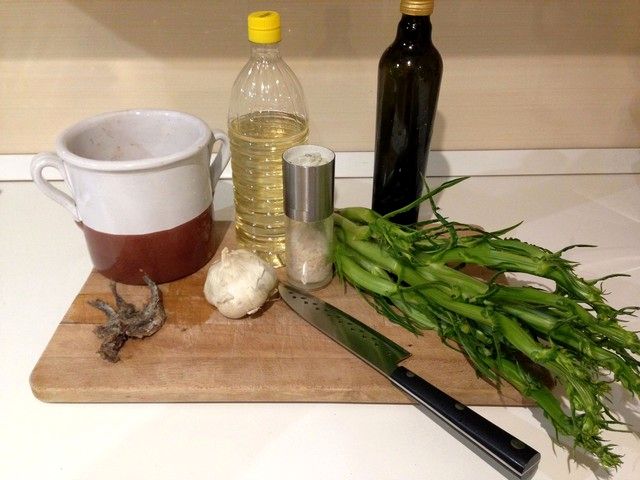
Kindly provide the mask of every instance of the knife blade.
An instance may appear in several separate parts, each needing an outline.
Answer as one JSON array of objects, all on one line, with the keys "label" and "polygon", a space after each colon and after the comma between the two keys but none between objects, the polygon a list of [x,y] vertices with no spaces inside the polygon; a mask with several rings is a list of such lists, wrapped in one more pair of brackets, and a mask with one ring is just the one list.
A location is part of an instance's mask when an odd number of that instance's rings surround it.
[{"label": "knife blade", "polygon": [[385,336],[336,307],[306,292],[289,285],[281,283],[278,290],[285,303],[303,319],[387,377],[393,384],[415,399],[428,415],[506,476],[521,479],[531,478],[540,460],[539,452],[440,390],[413,372],[398,364],[412,355],[408,351]]}]

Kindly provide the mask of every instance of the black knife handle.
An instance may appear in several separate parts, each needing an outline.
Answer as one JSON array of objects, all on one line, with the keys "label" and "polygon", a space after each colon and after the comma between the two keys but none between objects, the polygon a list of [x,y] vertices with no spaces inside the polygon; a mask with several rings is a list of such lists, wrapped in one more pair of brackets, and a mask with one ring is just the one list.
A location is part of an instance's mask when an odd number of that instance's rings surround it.
[{"label": "black knife handle", "polygon": [[540,453],[464,405],[454,399],[409,370],[400,366],[391,373],[390,377],[393,382],[451,428],[465,439],[483,458],[495,461],[509,473],[517,478],[527,478],[533,474],[540,459]]}]

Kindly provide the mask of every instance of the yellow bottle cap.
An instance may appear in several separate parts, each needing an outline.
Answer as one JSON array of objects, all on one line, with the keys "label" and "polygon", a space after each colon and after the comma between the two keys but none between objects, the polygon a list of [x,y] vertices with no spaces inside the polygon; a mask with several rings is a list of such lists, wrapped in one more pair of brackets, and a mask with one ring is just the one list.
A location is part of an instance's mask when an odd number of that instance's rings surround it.
[{"label": "yellow bottle cap", "polygon": [[281,38],[280,21],[280,15],[274,11],[257,11],[249,14],[248,17],[248,38],[250,42],[261,44],[269,44],[279,42]]},{"label": "yellow bottle cap", "polygon": [[434,7],[434,0],[401,0],[400,9],[401,13],[408,15],[415,16],[429,16],[433,13]]}]

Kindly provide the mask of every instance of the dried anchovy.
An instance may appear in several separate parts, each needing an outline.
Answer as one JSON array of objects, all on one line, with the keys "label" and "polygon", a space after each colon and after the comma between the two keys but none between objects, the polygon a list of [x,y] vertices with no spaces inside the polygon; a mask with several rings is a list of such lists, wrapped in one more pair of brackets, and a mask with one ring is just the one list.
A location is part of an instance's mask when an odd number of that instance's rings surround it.
[{"label": "dried anchovy", "polygon": [[96,327],[94,333],[103,341],[98,352],[103,359],[114,363],[120,360],[119,351],[124,345],[128,338],[136,338],[140,339],[154,334],[161,328],[167,318],[162,301],[161,293],[158,287],[146,274],[144,280],[151,292],[151,298],[141,311],[137,310],[134,305],[125,301],[119,294],[115,283],[111,283],[110,287],[116,302],[115,308],[101,299],[97,299],[87,302],[92,306],[102,311],[107,317],[105,324]]}]

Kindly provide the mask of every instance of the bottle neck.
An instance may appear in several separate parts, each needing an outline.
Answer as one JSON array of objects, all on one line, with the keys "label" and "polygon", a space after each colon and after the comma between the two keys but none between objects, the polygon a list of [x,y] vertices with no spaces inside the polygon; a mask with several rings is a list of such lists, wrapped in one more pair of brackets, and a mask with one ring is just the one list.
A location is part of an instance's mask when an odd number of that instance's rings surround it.
[{"label": "bottle neck", "polygon": [[431,42],[432,27],[429,16],[415,16],[403,14],[398,25],[397,32],[396,41],[408,42],[418,44],[430,44]]},{"label": "bottle neck", "polygon": [[255,58],[270,59],[279,59],[280,57],[279,43],[266,44],[250,43],[251,47],[251,56]]}]

